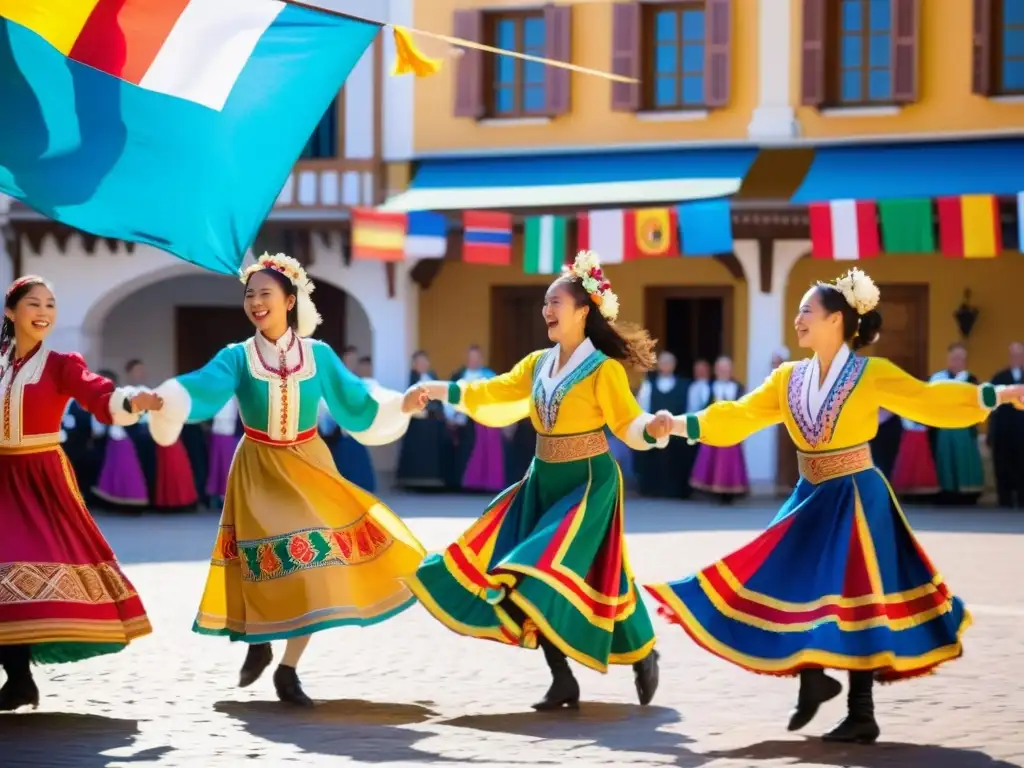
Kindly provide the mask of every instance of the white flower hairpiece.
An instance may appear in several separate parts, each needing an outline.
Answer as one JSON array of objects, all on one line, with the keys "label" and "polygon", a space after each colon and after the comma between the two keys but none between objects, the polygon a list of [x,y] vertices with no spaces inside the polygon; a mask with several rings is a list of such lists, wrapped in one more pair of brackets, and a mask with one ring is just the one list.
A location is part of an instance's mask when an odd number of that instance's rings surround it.
[{"label": "white flower hairpiece", "polygon": [[835,280],[833,285],[844,297],[849,305],[856,310],[859,315],[863,315],[875,309],[880,301],[880,291],[872,279],[858,268],[852,268],[843,276]]},{"label": "white flower hairpiece", "polygon": [[610,321],[616,320],[619,312],[619,301],[617,296],[611,289],[611,284],[603,274],[598,253],[591,251],[579,251],[571,266],[563,269],[565,273],[580,281],[583,287],[597,306],[603,317]]},{"label": "white flower hairpiece", "polygon": [[278,272],[289,280],[297,289],[296,305],[298,320],[296,331],[302,337],[311,336],[322,321],[310,297],[315,287],[313,282],[307,275],[304,269],[297,260],[282,253],[274,255],[265,252],[256,262],[240,272],[240,279],[243,284],[247,283],[250,277],[257,272],[268,269]]}]

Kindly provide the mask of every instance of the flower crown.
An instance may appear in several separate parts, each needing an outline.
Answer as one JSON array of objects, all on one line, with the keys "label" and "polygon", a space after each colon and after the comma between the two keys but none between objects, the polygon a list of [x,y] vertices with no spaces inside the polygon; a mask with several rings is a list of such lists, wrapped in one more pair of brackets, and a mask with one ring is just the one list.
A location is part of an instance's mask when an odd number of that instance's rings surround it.
[{"label": "flower crown", "polygon": [[835,280],[831,285],[843,295],[849,305],[856,310],[859,315],[863,315],[875,309],[880,301],[880,291],[872,279],[858,268],[852,268],[844,275]]},{"label": "flower crown", "polygon": [[9,298],[16,290],[27,284],[34,283],[42,283],[44,282],[42,278],[36,275],[28,275],[17,279],[10,284],[5,293],[5,298]]},{"label": "flower crown", "polygon": [[593,301],[597,305],[602,316],[611,321],[616,320],[619,312],[619,299],[611,289],[611,284],[603,274],[598,254],[592,251],[580,251],[575,258],[571,267],[564,267],[564,273],[578,279]]},{"label": "flower crown", "polygon": [[249,278],[254,274],[265,269],[271,269],[281,274],[290,280],[299,290],[304,292],[308,295],[314,291],[314,283],[308,277],[304,269],[297,260],[282,253],[274,255],[265,252],[256,262],[240,272],[240,279],[243,284],[248,282]]}]

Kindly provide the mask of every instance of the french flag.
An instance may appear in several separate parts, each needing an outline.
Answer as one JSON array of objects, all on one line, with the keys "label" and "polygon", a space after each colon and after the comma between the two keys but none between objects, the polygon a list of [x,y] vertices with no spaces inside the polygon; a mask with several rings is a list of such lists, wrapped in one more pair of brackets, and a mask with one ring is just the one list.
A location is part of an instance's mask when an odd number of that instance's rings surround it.
[{"label": "french flag", "polygon": [[510,214],[493,212],[467,211],[463,214],[464,235],[463,250],[463,262],[499,266],[506,266],[511,263],[512,219]]}]

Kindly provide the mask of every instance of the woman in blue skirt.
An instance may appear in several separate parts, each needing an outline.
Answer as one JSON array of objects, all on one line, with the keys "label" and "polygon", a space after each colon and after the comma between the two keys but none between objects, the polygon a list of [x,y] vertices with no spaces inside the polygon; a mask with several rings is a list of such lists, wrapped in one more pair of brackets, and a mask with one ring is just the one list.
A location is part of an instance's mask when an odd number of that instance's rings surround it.
[{"label": "woman in blue skirt", "polygon": [[971,619],[962,601],[952,594],[917,540],[885,477],[874,465],[868,443],[876,434],[880,407],[920,423],[946,428],[964,428],[980,423],[1002,402],[1022,407],[1023,386],[998,388],[955,381],[923,383],[884,358],[860,356],[857,351],[878,339],[881,323],[878,288],[862,271],[854,269],[834,282],[817,284],[805,294],[794,322],[799,345],[814,352],[813,358],[778,366],[761,386],[735,402],[719,402],[698,413],[677,417],[674,433],[709,445],[732,446],[761,429],[782,422],[797,446],[801,480],[768,529],[744,547],[682,581],[646,586],[661,604],[660,613],[679,625],[704,649],[756,673],[800,677],[800,690],[788,729],[800,729],[812,720],[821,704],[842,692],[841,682],[825,674],[826,669],[849,671],[848,716],[824,737],[830,741],[872,743],[879,737],[872,696],[873,681],[889,682],[921,675],[962,654],[961,638]]}]

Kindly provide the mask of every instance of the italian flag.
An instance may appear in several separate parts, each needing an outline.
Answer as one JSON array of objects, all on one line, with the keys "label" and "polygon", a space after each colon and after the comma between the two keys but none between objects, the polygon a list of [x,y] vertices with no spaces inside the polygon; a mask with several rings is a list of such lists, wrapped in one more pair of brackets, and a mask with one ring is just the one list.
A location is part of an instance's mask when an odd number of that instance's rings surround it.
[{"label": "italian flag", "polygon": [[876,257],[881,251],[876,205],[873,201],[838,200],[826,203],[813,203],[808,206],[809,220],[813,258],[836,260],[857,260]]},{"label": "italian flag", "polygon": [[524,223],[524,235],[523,256],[524,272],[528,274],[555,274],[567,260],[567,223],[565,218],[560,216],[545,215],[527,218]]}]

